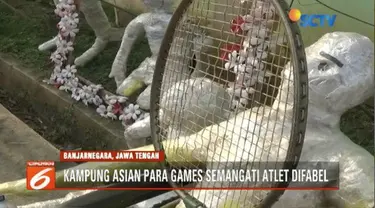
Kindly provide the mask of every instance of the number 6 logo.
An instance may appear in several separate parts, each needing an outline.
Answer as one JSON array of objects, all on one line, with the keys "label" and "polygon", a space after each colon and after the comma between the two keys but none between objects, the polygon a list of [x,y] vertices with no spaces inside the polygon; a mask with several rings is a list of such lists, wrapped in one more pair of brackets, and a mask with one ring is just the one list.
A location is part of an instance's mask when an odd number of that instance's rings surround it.
[{"label": "number 6 logo", "polygon": [[[52,170],[52,168],[47,168],[34,175],[31,179],[29,183],[30,187],[35,190],[40,190],[44,188],[49,184],[51,180],[49,176],[44,174]],[[44,180],[41,184],[37,185],[36,185],[40,180]]]},{"label": "number 6 logo", "polygon": [[51,167],[27,167],[27,189],[32,190],[50,190],[55,188],[55,168]]}]

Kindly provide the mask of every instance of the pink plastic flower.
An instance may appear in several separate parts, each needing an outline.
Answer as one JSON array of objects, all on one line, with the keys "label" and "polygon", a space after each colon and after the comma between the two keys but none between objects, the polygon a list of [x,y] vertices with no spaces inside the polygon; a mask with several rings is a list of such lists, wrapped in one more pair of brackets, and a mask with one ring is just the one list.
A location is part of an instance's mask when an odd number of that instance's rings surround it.
[{"label": "pink plastic flower", "polygon": [[232,20],[230,26],[231,31],[236,34],[243,32],[242,27],[242,26],[245,22],[244,18],[242,16],[238,16]]},{"label": "pink plastic flower", "polygon": [[112,111],[115,115],[122,114],[123,113],[123,109],[122,105],[118,102],[117,101],[114,105],[113,103],[113,107]]}]

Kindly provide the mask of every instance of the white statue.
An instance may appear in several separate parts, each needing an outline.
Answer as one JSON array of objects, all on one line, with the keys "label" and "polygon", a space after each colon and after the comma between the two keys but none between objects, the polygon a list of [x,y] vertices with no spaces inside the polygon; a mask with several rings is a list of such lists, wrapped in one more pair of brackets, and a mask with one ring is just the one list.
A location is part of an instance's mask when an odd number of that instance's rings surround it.
[{"label": "white statue", "polygon": [[[106,47],[108,42],[113,41],[120,41],[123,33],[123,28],[116,28],[112,27],[109,21],[107,16],[102,8],[101,1],[97,0],[75,0],[75,4],[79,5],[79,10],[83,13],[88,24],[93,30],[95,34],[96,38],[94,43],[91,48],[90,48],[81,55],[75,59],[74,64],[78,66],[84,65],[90,61],[102,51]],[[38,48],[41,51],[46,51],[51,49],[56,46],[56,41],[57,37],[56,37],[40,45]],[[59,0],[53,0],[56,6],[59,2]]]},{"label": "white statue", "polygon": [[[167,89],[161,96],[159,116],[161,128],[167,132],[167,138],[176,138],[180,136],[184,136],[193,134],[199,131],[204,127],[227,120],[231,114],[230,107],[230,96],[225,87],[206,78],[195,78],[191,79],[184,79],[171,85]],[[130,148],[140,147],[146,145],[146,138],[151,137],[150,124],[150,118],[146,117],[145,119],[137,121],[126,129],[125,130],[124,136]]]},{"label": "white statue", "polygon": [[[368,38],[355,33],[334,32],[325,35],[314,44],[306,49],[309,78],[309,108],[305,140],[300,161],[340,162],[340,191],[287,191],[273,207],[277,208],[346,207],[353,207],[370,208],[374,206],[374,157],[368,152],[353,142],[339,130],[340,117],[344,112],[353,107],[360,104],[374,94],[373,44]],[[235,118],[213,127],[206,127],[206,133],[208,128],[215,128],[226,127],[225,123],[230,124],[227,128],[241,129],[248,128],[257,128],[261,131],[253,131],[242,138],[238,135],[220,144],[242,142],[240,146],[241,150],[253,153],[250,157],[244,157],[234,153],[241,151],[234,149],[228,150],[229,153],[219,157],[214,155],[214,151],[227,150],[224,146],[217,146],[209,148],[216,160],[227,161],[230,152],[231,161],[247,160],[251,161],[268,157],[267,161],[278,158],[284,159],[286,151],[276,151],[279,147],[280,137],[282,146],[287,147],[291,123],[290,119],[293,112],[293,97],[290,93],[288,97],[284,94],[278,96],[273,107],[264,114],[272,120],[283,119],[275,115],[277,110],[279,115],[284,115],[290,117],[284,126],[274,123],[276,130],[270,133],[280,134],[284,131],[284,135],[280,135],[271,143],[267,132],[263,132],[257,123],[251,122],[250,112],[257,109],[252,109],[235,116],[242,119],[244,114],[250,117],[250,121],[236,127]],[[226,191],[192,191],[193,195],[210,208],[225,207],[232,207],[250,208],[251,204],[256,202],[249,198],[254,194],[260,195],[264,193],[256,191]],[[250,137],[265,141],[262,147],[251,147],[249,143]],[[290,79],[291,70],[287,65],[283,72],[283,76]],[[291,83],[283,82],[281,89],[286,91]],[[278,101],[291,104],[288,108],[281,104],[281,108],[277,106]],[[257,148],[265,150],[264,154],[255,154]],[[185,207],[182,201],[177,207]],[[197,135],[205,134],[202,129]],[[268,129],[273,129],[268,122]],[[194,145],[194,141],[190,141],[190,145]],[[272,143],[276,145],[274,151]],[[214,144],[204,144],[210,146]],[[189,141],[188,137],[185,141]]]},{"label": "white statue", "polygon": [[231,113],[230,108],[230,95],[224,87],[206,78],[195,78],[193,79],[188,79],[178,82],[169,88],[169,90],[164,93],[160,102],[161,109],[160,110],[160,119],[164,129],[169,128],[169,134],[177,133],[174,137],[193,134],[199,131],[203,128],[210,125],[215,124],[228,119]]},{"label": "white statue", "polygon": [[[170,1],[157,0],[149,1],[144,0],[144,2],[151,12],[140,14],[127,25],[123,37],[121,45],[113,64],[109,77],[114,78],[117,85],[117,94],[125,96],[129,96],[127,92],[123,92],[134,86],[136,82],[140,82],[143,84],[150,86],[153,76],[156,59],[167,27],[173,12]],[[132,49],[133,43],[145,33],[152,53],[151,57],[144,60],[137,69],[135,69],[125,80],[126,66],[128,57]],[[149,109],[149,103],[147,102],[150,98],[150,87],[147,88],[138,98],[140,107],[147,110]],[[146,103],[141,100],[147,100]]]},{"label": "white statue", "polygon": [[[374,157],[364,149],[351,141],[347,136],[342,133],[339,127],[340,119],[344,112],[362,103],[374,94],[374,73],[373,68],[374,52],[374,44],[366,37],[355,33],[334,32],[325,35],[314,44],[306,49],[307,60],[309,72],[309,106],[308,123],[304,145],[300,161],[337,161],[340,165],[340,190],[336,191],[287,191],[274,206],[275,208],[290,207],[306,208],[318,205],[324,207],[323,202],[329,203],[324,206],[369,208],[374,207]],[[334,58],[333,62],[325,58],[325,53]]]},{"label": "white statue", "polygon": [[[173,13],[179,0],[144,0],[144,3],[150,12],[141,14],[129,23],[125,30],[120,48],[113,63],[109,77],[114,78],[117,85],[116,93],[120,95],[128,97],[135,93],[137,88],[144,86],[148,87],[142,92],[141,92],[137,99],[137,103],[143,110],[150,110],[150,100],[151,86],[156,62],[165,32]],[[185,28],[186,33],[180,32],[175,35],[172,45],[178,46],[182,46],[183,50],[179,47],[171,47],[167,62],[164,71],[164,75],[167,79],[163,83],[169,82],[171,84],[184,79],[189,78],[192,73],[189,69],[190,59],[185,57],[191,57],[205,50],[200,46],[213,42],[206,37],[202,29],[198,27]],[[127,60],[133,45],[137,38],[143,35],[145,32],[152,54],[141,63],[137,69],[133,70],[129,76],[125,77]],[[192,46],[185,46],[187,40],[194,41]],[[187,32],[194,29],[193,35]],[[175,77],[178,72],[181,76]],[[173,63],[169,62],[173,59]],[[166,89],[166,85],[162,88]],[[173,74],[168,74],[170,72]],[[191,75],[195,76],[196,74]]]},{"label": "white statue", "polygon": [[[178,0],[135,0],[131,1],[123,0],[102,0],[105,2],[120,8],[134,10],[138,16],[127,25],[124,32],[124,28],[116,28],[112,27],[102,7],[100,0],[76,0],[75,4],[79,5],[79,9],[84,15],[87,22],[94,32],[96,37],[95,42],[89,49],[75,59],[74,64],[78,66],[82,66],[89,62],[102,51],[103,51],[109,41],[123,41],[115,59],[109,76],[115,78],[118,89],[117,94],[124,95],[123,90],[133,84],[133,80],[140,81],[144,84],[150,85],[156,58],[167,26],[174,10],[180,1]],[[145,32],[151,50],[152,56],[147,58],[125,81],[126,63],[134,42],[137,38],[142,36]],[[44,51],[49,50],[56,46],[56,37],[38,46],[40,51]],[[141,95],[140,107],[147,110],[149,108],[149,104],[142,102],[144,95]],[[54,0],[54,4],[58,5],[58,0]],[[145,93],[149,92],[148,88]]]}]

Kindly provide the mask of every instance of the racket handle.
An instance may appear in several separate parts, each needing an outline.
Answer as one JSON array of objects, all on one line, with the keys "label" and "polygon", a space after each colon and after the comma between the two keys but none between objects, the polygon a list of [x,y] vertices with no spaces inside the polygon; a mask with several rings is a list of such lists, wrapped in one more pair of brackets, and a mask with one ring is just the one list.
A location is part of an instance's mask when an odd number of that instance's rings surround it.
[{"label": "racket handle", "polygon": [[9,203],[6,199],[4,195],[0,195],[0,208],[15,208],[17,207]]},{"label": "racket handle", "polygon": [[206,208],[206,206],[201,202],[195,198],[189,195],[186,195],[182,200],[186,208]]}]

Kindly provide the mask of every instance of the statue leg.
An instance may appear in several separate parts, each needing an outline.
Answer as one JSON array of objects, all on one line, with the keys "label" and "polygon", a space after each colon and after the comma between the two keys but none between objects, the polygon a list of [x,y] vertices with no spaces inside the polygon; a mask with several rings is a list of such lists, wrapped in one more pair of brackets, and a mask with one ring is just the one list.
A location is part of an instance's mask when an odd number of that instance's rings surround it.
[{"label": "statue leg", "polygon": [[162,16],[162,15],[152,18],[155,19],[160,18],[160,21],[154,21],[158,24],[156,25],[151,22],[150,23],[150,24],[145,26],[146,34],[152,56],[148,59],[152,60],[153,64],[149,64],[148,67],[147,73],[145,73],[144,77],[144,81],[147,86],[147,88],[138,96],[137,100],[137,104],[143,109],[148,110],[150,109],[150,105],[151,87],[153,75],[154,73],[156,60],[164,37],[165,31],[170,19],[170,16],[166,15]]},{"label": "statue leg", "polygon": [[[46,51],[50,50],[55,47],[56,47],[56,43],[57,37],[55,37],[45,42],[38,46],[38,50],[42,51]],[[59,2],[59,0],[53,0],[53,1],[55,5],[56,6]]]},{"label": "statue leg", "polygon": [[53,49],[55,46],[56,48],[56,45],[57,37],[55,37],[39,45],[38,48],[39,51],[47,51]]},{"label": "statue leg", "polygon": [[110,32],[112,28],[109,21],[107,16],[105,13],[99,0],[82,0],[80,4],[80,9],[84,15],[87,22],[90,27],[95,31],[96,39],[92,47],[85,52],[75,60],[75,65],[84,65],[90,61],[102,51],[110,40]]},{"label": "statue leg", "polygon": [[118,52],[117,53],[111,69],[111,71],[109,75],[110,78],[114,78],[117,86],[119,87],[121,85],[125,78],[127,61],[133,45],[138,38],[139,37],[144,34],[144,20],[150,15],[147,13],[145,13],[138,16],[130,22],[127,26],[123,35],[122,41]]}]

